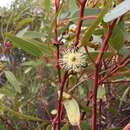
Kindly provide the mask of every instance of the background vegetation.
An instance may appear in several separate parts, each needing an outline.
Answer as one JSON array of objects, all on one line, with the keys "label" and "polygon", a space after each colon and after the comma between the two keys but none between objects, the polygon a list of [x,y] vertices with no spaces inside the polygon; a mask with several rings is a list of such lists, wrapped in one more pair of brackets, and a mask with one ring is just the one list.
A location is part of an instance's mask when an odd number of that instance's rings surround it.
[{"label": "background vegetation", "polygon": [[[94,0],[57,0],[53,1],[49,0],[39,0],[35,1],[31,0],[15,0],[9,9],[5,8],[0,8],[0,129],[3,130],[82,130],[120,130],[130,122],[130,42],[130,13],[128,12],[124,15],[116,20],[108,23],[103,22],[104,15],[115,5],[119,4],[121,0],[102,0],[98,1]],[[59,64],[59,58],[61,58],[65,49],[68,48],[77,48],[83,53],[86,58],[86,65],[78,72],[64,70]],[[81,118],[76,122],[76,126],[71,123],[72,119],[68,119],[68,116],[73,119],[73,115],[79,112],[78,109],[80,109],[80,113]],[[70,102],[71,108],[64,107],[66,102]],[[73,103],[75,101],[78,106]],[[67,109],[71,109],[70,113]],[[60,94],[57,94],[58,90]],[[63,94],[69,94],[67,96]],[[76,115],[74,118],[78,118]]]}]

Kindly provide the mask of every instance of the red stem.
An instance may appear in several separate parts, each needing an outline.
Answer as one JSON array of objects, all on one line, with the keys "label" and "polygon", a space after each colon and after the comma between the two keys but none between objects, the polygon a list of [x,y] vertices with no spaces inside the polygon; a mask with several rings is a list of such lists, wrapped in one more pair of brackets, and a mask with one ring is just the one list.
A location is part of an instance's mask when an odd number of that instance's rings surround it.
[{"label": "red stem", "polygon": [[61,81],[61,71],[59,63],[60,53],[60,47],[61,46],[57,45],[57,64],[58,76],[59,84]]},{"label": "red stem", "polygon": [[61,112],[62,108],[61,110],[62,106],[62,99],[64,87],[66,81],[68,76],[68,72],[66,72],[61,83],[60,91],[60,95],[57,97],[59,97],[58,104],[58,113],[57,118],[58,122],[57,125],[57,129],[55,130],[60,130],[61,116]]},{"label": "red stem", "polygon": [[109,72],[109,74],[104,76],[98,83],[100,84],[101,83],[106,79],[111,76],[115,73],[120,69],[124,67],[128,64],[130,63],[130,57],[128,56],[129,57],[125,58],[126,59],[122,61],[121,64],[120,64],[113,69],[111,69],[113,70]]},{"label": "red stem", "polygon": [[[57,66],[58,76],[58,84],[60,84],[60,82],[61,84],[60,92],[61,90],[60,95],[59,101],[58,99],[58,95],[57,97],[57,101],[58,107],[57,105],[58,109],[58,115],[57,115],[52,123],[54,126],[54,130],[56,126],[56,129],[59,130],[60,130],[60,120],[61,106],[62,104],[61,103],[63,90],[64,84],[64,79],[63,82],[61,83],[61,79],[61,74],[59,62],[60,54],[60,47],[58,39],[58,21],[56,16],[55,23],[55,27],[54,32],[55,30],[55,43],[57,44],[55,44],[57,48],[56,53],[57,59],[56,57],[57,64],[56,68]],[[56,14],[58,13],[60,5],[60,0],[55,0],[55,4]],[[58,123],[56,125],[56,123],[58,119]]]},{"label": "red stem", "polygon": [[101,47],[98,55],[95,62],[95,68],[94,77],[94,81],[93,96],[93,100],[92,115],[92,130],[96,130],[97,128],[96,124],[97,114],[97,94],[98,86],[99,70],[101,61],[104,53],[108,44],[108,42],[112,34],[112,31],[116,23],[116,20],[110,24],[108,32],[105,36],[104,41],[103,39],[102,47]]},{"label": "red stem", "polygon": [[108,42],[112,34],[112,31],[115,25],[117,20],[116,20],[110,24],[108,33],[106,35],[103,41],[102,46],[100,49],[99,53],[96,59],[96,62],[94,63],[99,64],[100,64],[102,57],[108,44]]},{"label": "red stem", "polygon": [[[55,32],[55,41],[57,49],[56,53],[57,55],[57,66],[58,74],[59,84],[61,81],[61,75],[59,61],[58,63],[60,56],[60,50],[58,38],[58,32],[57,27],[58,29],[58,23],[57,18],[56,16],[55,23],[55,30],[54,28]],[[58,13],[60,5],[60,0],[55,0],[55,1],[56,15]]]},{"label": "red stem", "polygon": [[92,19],[96,19],[98,17],[96,16],[85,16],[81,19],[83,20]]},{"label": "red stem", "polygon": [[86,5],[87,0],[82,1],[84,2],[80,2],[80,16],[77,26],[77,27],[76,31],[77,29],[76,34],[75,46],[77,46],[79,42],[81,29],[82,23],[83,23],[84,13],[85,3]]},{"label": "red stem", "polygon": [[93,104],[92,113],[92,130],[96,130],[96,125],[97,111],[96,113],[97,107],[97,101],[96,103],[97,99],[97,95],[98,83],[98,76],[99,68],[97,64],[95,69],[94,76],[94,87],[93,92],[93,96],[92,100],[93,98],[92,103],[93,103],[92,106]]},{"label": "red stem", "polygon": [[55,2],[56,12],[58,12],[60,4],[60,0],[55,0]]}]

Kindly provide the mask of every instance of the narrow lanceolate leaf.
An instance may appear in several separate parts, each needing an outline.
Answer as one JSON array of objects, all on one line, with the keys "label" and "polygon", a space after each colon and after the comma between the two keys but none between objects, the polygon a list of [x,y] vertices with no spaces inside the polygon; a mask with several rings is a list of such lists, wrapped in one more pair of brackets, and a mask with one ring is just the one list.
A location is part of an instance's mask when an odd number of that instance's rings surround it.
[{"label": "narrow lanceolate leaf", "polygon": [[16,28],[17,31],[28,25],[30,23],[32,23],[33,19],[31,18],[24,18],[24,19],[17,23]]},{"label": "narrow lanceolate leaf", "polygon": [[23,37],[29,39],[33,39],[40,38],[46,35],[42,32],[30,31],[28,31],[24,33]]},{"label": "narrow lanceolate leaf", "polygon": [[[112,36],[111,36],[110,40],[110,44],[112,47],[114,49],[118,51],[123,47],[124,40],[124,36],[122,31],[119,25],[116,25],[113,30]],[[117,34],[117,32],[118,32],[118,33]]]},{"label": "narrow lanceolate leaf", "polygon": [[20,83],[16,78],[14,74],[13,73],[9,71],[5,71],[5,75],[9,83],[14,87],[15,91],[20,93],[21,92]]},{"label": "narrow lanceolate leaf", "polygon": [[25,40],[21,38],[19,38],[11,34],[7,34],[8,39],[12,41],[12,43],[15,47],[23,49],[24,51],[34,56],[41,56],[43,53],[41,46],[41,45],[36,44],[33,42],[31,42],[27,40]]},{"label": "narrow lanceolate leaf", "polygon": [[103,22],[109,22],[119,17],[124,14],[130,10],[130,0],[126,0],[124,1],[118,5],[105,15],[103,20],[105,21]]},{"label": "narrow lanceolate leaf", "polygon": [[14,116],[19,119],[25,120],[36,121],[41,121],[42,123],[43,120],[37,117],[31,116],[33,115],[28,115],[18,112],[15,111],[9,108],[7,108],[8,112]]},{"label": "narrow lanceolate leaf", "polygon": [[123,103],[123,102],[127,101],[127,96],[130,90],[130,87],[128,87],[124,92],[120,100],[120,104],[118,105],[121,107]]},{"label": "narrow lanceolate leaf", "polygon": [[71,15],[73,15],[76,11],[78,8],[77,3],[76,5],[76,0],[70,0],[69,2]]},{"label": "narrow lanceolate leaf", "polygon": [[106,14],[110,7],[112,2],[113,1],[109,0],[106,5],[106,6],[101,12],[98,16],[95,22],[93,22],[95,23],[91,25],[85,32],[82,39],[81,38],[81,42],[79,46],[84,45],[85,45],[89,46],[90,42],[89,41],[96,28],[102,20],[105,14]]},{"label": "narrow lanceolate leaf", "polygon": [[77,102],[74,98],[69,98],[65,99],[65,98],[70,96],[70,97],[72,96],[66,93],[63,93],[63,100],[64,98],[63,102],[65,109],[66,110],[69,121],[71,124],[71,125],[75,126],[79,124],[80,122],[80,113],[79,106]]},{"label": "narrow lanceolate leaf", "polygon": [[31,115],[27,115],[20,112],[15,111],[7,106],[0,102],[0,107],[3,107],[5,112],[8,111],[8,113],[11,113],[9,114],[17,118],[18,119],[29,121],[37,121],[45,123],[48,123],[48,121],[46,121],[37,117]]}]

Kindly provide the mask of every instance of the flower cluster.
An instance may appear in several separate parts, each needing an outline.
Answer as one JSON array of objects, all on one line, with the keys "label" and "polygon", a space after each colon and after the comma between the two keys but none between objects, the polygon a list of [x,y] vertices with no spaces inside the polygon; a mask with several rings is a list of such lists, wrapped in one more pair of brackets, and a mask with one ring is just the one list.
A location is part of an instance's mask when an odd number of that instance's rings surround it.
[{"label": "flower cluster", "polygon": [[62,58],[59,59],[59,63],[61,66],[63,68],[68,71],[70,71],[68,70],[76,72],[80,71],[81,68],[86,65],[86,59],[84,53],[81,52],[75,49],[68,49],[64,51],[62,55]]}]

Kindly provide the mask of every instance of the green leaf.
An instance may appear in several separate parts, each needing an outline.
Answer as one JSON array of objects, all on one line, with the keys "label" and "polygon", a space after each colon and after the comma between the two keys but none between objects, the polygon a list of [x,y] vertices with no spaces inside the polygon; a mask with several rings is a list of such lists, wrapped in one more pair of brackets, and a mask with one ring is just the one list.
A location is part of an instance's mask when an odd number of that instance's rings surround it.
[{"label": "green leaf", "polygon": [[15,93],[16,94],[13,89],[9,88],[9,86],[5,86],[1,88],[0,89],[0,94],[2,94],[9,97],[15,97]]},{"label": "green leaf", "polygon": [[42,56],[45,55],[52,56],[54,53],[53,54],[54,50],[53,45],[51,44],[46,43],[38,41],[34,39],[27,39],[29,42],[34,43],[40,48],[42,52]]},{"label": "green leaf", "polygon": [[29,66],[38,67],[38,66],[43,64],[44,62],[41,60],[38,60],[34,61],[28,61],[21,64],[23,66]]},{"label": "green leaf", "polygon": [[43,55],[43,51],[40,45],[36,44],[33,42],[32,42],[22,39],[10,34],[7,34],[7,37],[10,38],[8,39],[12,41],[12,43],[15,47],[23,49],[24,51],[34,56],[42,56]]},{"label": "green leaf", "polygon": [[6,111],[13,115],[14,116],[18,119],[30,121],[37,121],[45,123],[49,123],[49,122],[41,119],[37,117],[31,115],[27,115],[20,112],[17,112],[3,104],[4,103],[0,102],[0,108],[1,108],[5,109],[3,110]]},{"label": "green leaf", "polygon": [[118,51],[123,47],[124,37],[121,29],[119,25],[116,25],[113,30],[112,35],[110,39],[110,44],[112,47],[113,48]]},{"label": "green leaf", "polygon": [[84,130],[91,130],[91,127],[85,122],[87,121],[81,121],[81,122],[80,126],[81,124],[81,129]]},{"label": "green leaf", "polygon": [[40,38],[46,35],[42,32],[30,31],[28,31],[24,33],[23,38],[31,39]]},{"label": "green leaf", "polygon": [[87,113],[91,113],[91,108],[90,107],[86,105],[87,106],[82,107],[83,111]]},{"label": "green leaf", "polygon": [[127,101],[127,96],[130,91],[130,87],[126,88],[126,89],[123,94],[120,100],[120,105],[118,106],[122,107],[120,106],[124,103],[123,102]]},{"label": "green leaf", "polygon": [[30,23],[32,23],[33,19],[31,18],[24,18],[24,19],[17,23],[16,27],[16,31],[17,31],[28,25]]},{"label": "green leaf", "polygon": [[91,91],[92,91],[93,87],[94,84],[92,79],[88,80],[88,86]]},{"label": "green leaf", "polygon": [[122,57],[127,57],[128,56],[130,51],[128,50],[130,50],[130,46],[123,46],[119,51],[120,55],[124,56]]},{"label": "green leaf", "polygon": [[[96,59],[96,58],[99,53],[99,51],[94,51],[96,52],[90,52],[90,54],[95,61]],[[105,52],[103,56],[103,59],[107,58],[113,55],[112,51],[111,53],[109,52]]]},{"label": "green leaf", "polygon": [[70,10],[72,16],[78,8],[77,3],[76,5],[76,0],[69,0]]},{"label": "green leaf", "polygon": [[[85,16],[91,16],[89,15],[97,16],[99,14],[101,10],[98,8],[85,8],[84,13]],[[77,9],[72,16],[72,19],[76,19],[74,18],[78,19],[80,15],[79,11],[80,12],[79,8],[78,7],[78,11]]]},{"label": "green leaf", "polygon": [[128,12],[130,8],[129,4],[129,0],[128,0],[121,2],[121,3],[111,10],[109,10],[111,11],[107,13],[104,18],[104,22],[109,22],[123,15],[127,12]]},{"label": "green leaf", "polygon": [[111,3],[111,0],[109,0],[106,5],[106,6],[101,12],[98,16],[95,22],[93,22],[95,23],[91,25],[85,32],[81,40],[81,43],[79,44],[84,45],[90,46],[88,45],[91,44],[89,41],[96,28],[99,24],[101,21],[102,23],[102,20],[104,16],[110,7]]},{"label": "green leaf", "polygon": [[[101,9],[97,8],[85,8],[84,11],[84,16],[98,16],[101,11]],[[79,7],[74,13],[72,16],[71,21],[75,22],[76,23],[79,18],[80,14],[78,13],[80,12],[79,9]],[[84,20],[83,25],[84,26],[88,26],[92,25],[95,21],[97,19],[86,19],[88,20]]]},{"label": "green leaf", "polygon": [[20,93],[21,92],[20,83],[16,78],[14,74],[12,72],[8,71],[4,71],[5,73],[5,75],[9,83],[14,87],[15,91]]},{"label": "green leaf", "polygon": [[4,113],[5,112],[5,108],[1,100],[0,101],[0,115]]},{"label": "green leaf", "polygon": [[78,103],[74,98],[71,98],[71,95],[67,94],[68,93],[63,92],[63,100],[64,98],[63,103],[65,108],[69,121],[71,124],[71,125],[75,126],[79,124],[80,120],[80,111]]},{"label": "green leaf", "polygon": [[124,40],[130,42],[130,34],[129,33],[126,29],[124,21],[120,21],[119,24],[119,25],[124,37]]},{"label": "green leaf", "polygon": [[49,10],[51,6],[51,0],[44,0],[44,6],[47,11],[49,11]]},{"label": "green leaf", "polygon": [[45,121],[41,119],[37,117],[31,116],[33,115],[28,115],[18,112],[15,111],[9,108],[7,108],[8,112],[12,114],[14,116],[19,119],[26,120],[34,121],[38,121],[42,122],[43,121],[43,122]]}]

